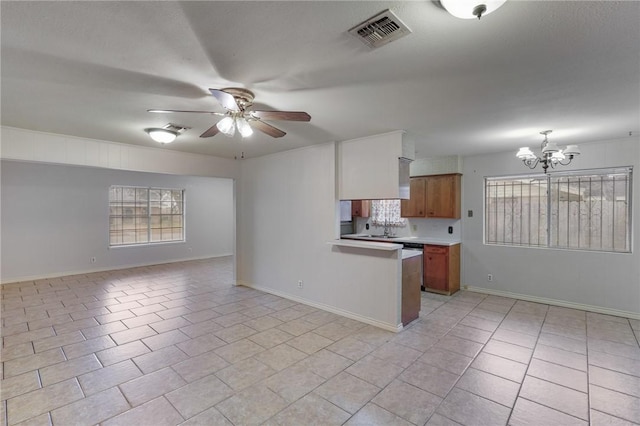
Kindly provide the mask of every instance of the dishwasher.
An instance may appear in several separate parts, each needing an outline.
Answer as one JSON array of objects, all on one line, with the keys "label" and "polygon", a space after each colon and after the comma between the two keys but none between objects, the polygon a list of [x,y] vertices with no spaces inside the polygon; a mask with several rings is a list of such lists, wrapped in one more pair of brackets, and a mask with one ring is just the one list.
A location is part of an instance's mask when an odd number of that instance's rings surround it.
[{"label": "dishwasher", "polygon": [[[417,243],[404,242],[403,245],[403,250],[409,250],[420,251],[424,260],[424,251],[423,253],[424,246],[423,244]],[[421,291],[425,291],[425,289],[423,280],[424,274],[424,261],[423,259],[422,267],[422,271],[420,275],[420,279]]]}]

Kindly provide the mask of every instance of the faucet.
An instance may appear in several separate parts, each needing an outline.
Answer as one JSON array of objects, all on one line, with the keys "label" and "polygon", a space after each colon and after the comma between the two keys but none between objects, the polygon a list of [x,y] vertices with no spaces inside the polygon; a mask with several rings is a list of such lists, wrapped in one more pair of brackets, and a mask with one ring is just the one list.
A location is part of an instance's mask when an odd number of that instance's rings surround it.
[{"label": "faucet", "polygon": [[391,237],[390,236],[390,232],[388,220],[389,219],[385,218],[384,226],[384,230],[383,234],[385,238]]}]

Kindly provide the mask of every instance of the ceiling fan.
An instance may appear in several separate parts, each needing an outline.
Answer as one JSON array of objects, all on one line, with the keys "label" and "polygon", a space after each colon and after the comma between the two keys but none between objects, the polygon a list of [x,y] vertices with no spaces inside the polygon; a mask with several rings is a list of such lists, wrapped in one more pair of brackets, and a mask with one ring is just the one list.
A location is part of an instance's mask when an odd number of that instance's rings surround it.
[{"label": "ceiling fan", "polygon": [[199,136],[203,138],[214,136],[220,132],[230,137],[234,136],[236,128],[243,137],[249,137],[253,132],[254,128],[272,137],[277,138],[284,136],[285,132],[263,121],[268,120],[310,121],[311,117],[307,112],[283,111],[268,111],[250,110],[254,99],[254,94],[250,90],[242,88],[235,88],[213,89],[208,89],[221,106],[228,111],[224,113],[209,111],[170,110],[156,109],[149,109],[148,112],[157,113],[199,113],[223,116],[223,118]]}]

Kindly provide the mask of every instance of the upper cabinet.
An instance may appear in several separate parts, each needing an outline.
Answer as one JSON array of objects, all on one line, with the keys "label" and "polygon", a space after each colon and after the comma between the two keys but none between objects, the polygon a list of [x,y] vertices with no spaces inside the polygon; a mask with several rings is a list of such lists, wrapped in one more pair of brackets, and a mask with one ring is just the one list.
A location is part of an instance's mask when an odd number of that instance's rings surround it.
[{"label": "upper cabinet", "polygon": [[409,163],[414,159],[414,146],[406,139],[403,130],[390,133],[340,142],[337,149],[338,165],[339,199],[344,200],[401,199],[409,199]]},{"label": "upper cabinet", "polygon": [[351,216],[356,217],[365,217],[365,218],[370,216],[370,212],[371,200],[352,200],[351,205]]},{"label": "upper cabinet", "polygon": [[402,217],[452,218],[458,220],[461,216],[461,174],[446,174],[444,175],[439,175],[415,177],[410,179],[410,199],[402,201],[401,208]]},{"label": "upper cabinet", "polygon": [[401,200],[401,217],[425,217],[426,213],[426,188],[427,184],[426,177],[416,177],[410,179],[410,198],[407,200]]}]

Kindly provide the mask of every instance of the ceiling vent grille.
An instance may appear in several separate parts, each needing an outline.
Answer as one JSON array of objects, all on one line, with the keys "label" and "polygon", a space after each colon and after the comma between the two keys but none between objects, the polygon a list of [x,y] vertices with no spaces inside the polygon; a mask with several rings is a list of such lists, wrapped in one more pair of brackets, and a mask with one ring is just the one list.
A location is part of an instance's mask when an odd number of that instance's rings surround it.
[{"label": "ceiling vent grille", "polygon": [[359,39],[372,48],[377,48],[411,33],[411,31],[394,13],[389,10],[385,10],[379,14],[352,28],[348,32]]}]

